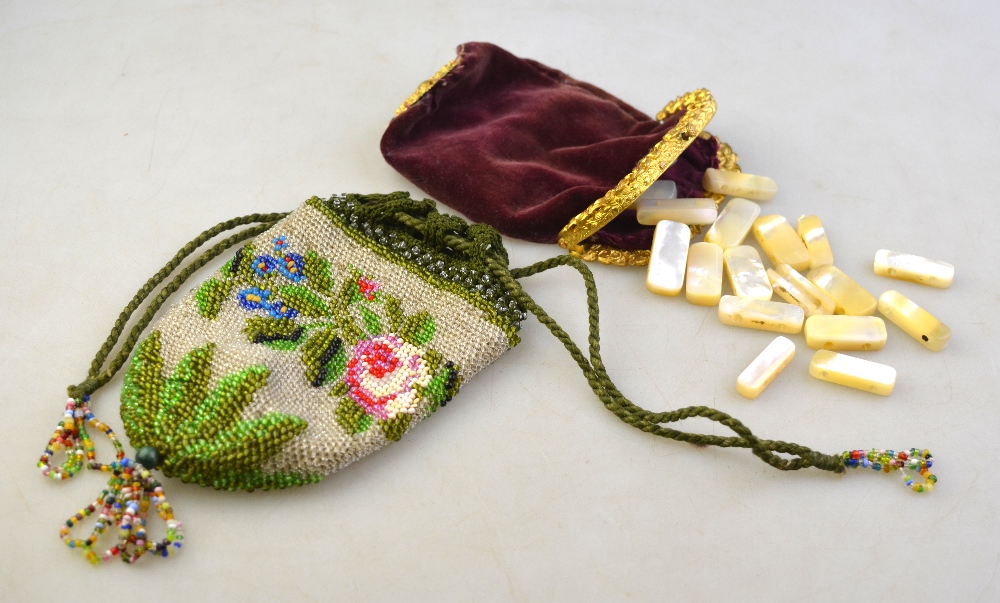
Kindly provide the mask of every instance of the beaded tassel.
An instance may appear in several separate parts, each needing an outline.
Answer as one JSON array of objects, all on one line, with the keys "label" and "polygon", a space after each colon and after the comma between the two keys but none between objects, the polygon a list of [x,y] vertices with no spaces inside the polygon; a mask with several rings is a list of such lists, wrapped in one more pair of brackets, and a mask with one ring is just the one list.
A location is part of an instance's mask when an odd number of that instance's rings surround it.
[{"label": "beaded tassel", "polygon": [[[119,556],[125,563],[133,563],[147,553],[165,557],[179,550],[183,542],[182,524],[174,518],[172,508],[165,498],[162,487],[142,465],[125,457],[123,446],[110,427],[96,419],[88,407],[89,395],[79,399],[68,399],[63,417],[40,459],[38,466],[44,475],[60,481],[67,480],[84,467],[111,474],[108,486],[95,501],[69,518],[60,532],[60,537],[69,548],[82,550],[87,560],[94,564]],[[96,461],[93,441],[86,430],[88,425],[106,435],[116,450],[116,460],[107,465]],[[166,537],[157,542],[147,538],[146,519],[151,506],[166,524]],[[118,525],[118,544],[100,555],[93,549],[98,541],[111,525]],[[70,537],[72,528],[94,513],[99,513],[91,535],[84,539]],[[65,450],[67,457],[61,466],[52,466],[52,459],[59,450]]]},{"label": "beaded tassel", "polygon": [[[845,466],[855,468],[860,467],[888,473],[893,470],[899,471],[907,487],[911,488],[915,492],[929,492],[933,490],[937,480],[936,476],[928,471],[934,465],[930,450],[913,448],[908,451],[879,450],[875,449],[845,451],[842,455]],[[924,483],[917,482],[905,469],[917,471],[924,479]]]}]

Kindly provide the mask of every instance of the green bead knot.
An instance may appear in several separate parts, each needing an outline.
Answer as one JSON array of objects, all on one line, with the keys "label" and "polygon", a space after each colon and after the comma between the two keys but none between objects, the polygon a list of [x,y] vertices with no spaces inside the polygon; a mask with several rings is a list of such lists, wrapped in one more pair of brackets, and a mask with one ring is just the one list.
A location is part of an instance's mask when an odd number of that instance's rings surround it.
[{"label": "green bead knot", "polygon": [[135,460],[144,467],[151,470],[157,468],[162,462],[162,456],[158,449],[153,446],[146,445],[139,448],[136,452]]}]

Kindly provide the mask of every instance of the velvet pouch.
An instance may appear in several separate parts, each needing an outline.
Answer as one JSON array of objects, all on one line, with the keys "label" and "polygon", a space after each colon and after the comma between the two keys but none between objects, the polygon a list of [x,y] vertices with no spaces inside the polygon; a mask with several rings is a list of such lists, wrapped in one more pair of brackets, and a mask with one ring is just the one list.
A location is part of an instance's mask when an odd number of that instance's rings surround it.
[{"label": "velvet pouch", "polygon": [[[474,220],[491,225],[505,235],[536,242],[555,243],[563,227],[626,177],[682,117],[685,110],[669,106],[654,119],[601,89],[532,60],[520,58],[491,43],[471,42],[458,47],[458,56],[424,84],[399,109],[381,139],[381,150],[387,162],[423,191]],[[724,160],[730,151],[715,138],[704,133],[690,141],[685,151],[659,177],[676,182],[679,197],[706,197],[701,184],[705,168],[720,168],[720,149]],[[591,237],[589,242],[627,250],[649,250],[654,228],[637,224],[634,210],[627,209]]]}]

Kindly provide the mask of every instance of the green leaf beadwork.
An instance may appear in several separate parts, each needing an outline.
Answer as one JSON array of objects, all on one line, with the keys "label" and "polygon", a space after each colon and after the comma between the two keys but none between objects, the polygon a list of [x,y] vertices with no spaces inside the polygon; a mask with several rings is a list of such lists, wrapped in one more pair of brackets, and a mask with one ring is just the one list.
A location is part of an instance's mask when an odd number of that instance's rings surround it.
[{"label": "green leaf beadwork", "polygon": [[161,468],[165,475],[178,477],[183,481],[229,490],[247,490],[280,488],[318,481],[319,475],[290,473],[265,473],[260,469],[265,462],[279,452],[286,443],[306,429],[306,421],[298,417],[273,411],[255,419],[242,419],[241,415],[259,389],[266,385],[269,371],[265,365],[255,365],[220,378],[215,388],[208,388],[215,345],[210,343],[185,354],[168,378],[163,376],[160,331],[154,331],[139,345],[124,379],[121,410],[123,421],[133,447],[153,446],[164,459]]},{"label": "green leaf beadwork", "polygon": [[217,316],[225,299],[229,294],[232,288],[232,282],[228,280],[219,280],[214,278],[210,278],[203,283],[199,288],[196,294],[196,301],[200,315],[214,320]]}]

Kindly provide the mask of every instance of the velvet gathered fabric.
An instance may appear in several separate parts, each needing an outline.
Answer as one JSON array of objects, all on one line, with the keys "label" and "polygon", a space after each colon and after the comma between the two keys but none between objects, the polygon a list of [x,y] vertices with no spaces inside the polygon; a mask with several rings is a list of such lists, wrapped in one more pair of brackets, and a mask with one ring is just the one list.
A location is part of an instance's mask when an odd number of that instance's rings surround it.
[{"label": "velvet gathered fabric", "polygon": [[[520,58],[491,43],[469,42],[457,48],[459,63],[407,110],[394,118],[381,139],[381,150],[387,162],[421,190],[474,221],[489,224],[505,235],[534,242],[555,243],[567,222],[615,186],[682,116],[678,113],[660,123],[607,92],[533,60]],[[719,166],[717,140],[698,137],[661,178],[676,182],[679,197],[703,197],[702,178],[705,169]],[[654,228],[637,224],[634,210],[626,210],[589,240],[628,250],[649,249]]]}]

